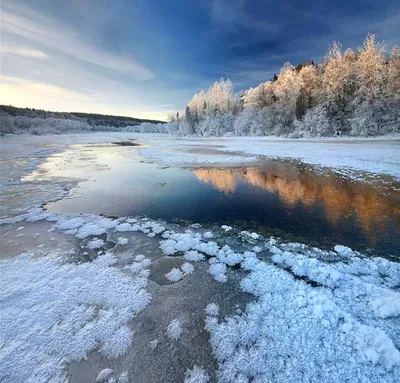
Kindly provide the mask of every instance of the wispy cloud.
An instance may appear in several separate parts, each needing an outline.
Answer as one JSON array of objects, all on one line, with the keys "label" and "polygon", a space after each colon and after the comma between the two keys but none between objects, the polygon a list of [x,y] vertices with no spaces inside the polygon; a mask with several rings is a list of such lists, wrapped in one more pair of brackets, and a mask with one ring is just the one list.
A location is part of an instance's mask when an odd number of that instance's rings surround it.
[{"label": "wispy cloud", "polygon": [[48,55],[42,51],[21,46],[14,46],[5,44],[1,44],[0,50],[3,55],[6,54],[13,54],[27,57],[31,58],[42,59],[47,59]]},{"label": "wispy cloud", "polygon": [[121,72],[132,75],[137,80],[143,81],[153,78],[154,76],[151,70],[138,62],[134,62],[111,54],[98,49],[85,41],[85,37],[78,34],[61,23],[44,16],[33,10],[25,7],[17,6],[11,3],[2,4],[1,22],[2,33],[6,32],[20,37],[29,42],[39,44],[50,53],[57,52],[74,57],[76,59],[100,66],[113,71]]}]

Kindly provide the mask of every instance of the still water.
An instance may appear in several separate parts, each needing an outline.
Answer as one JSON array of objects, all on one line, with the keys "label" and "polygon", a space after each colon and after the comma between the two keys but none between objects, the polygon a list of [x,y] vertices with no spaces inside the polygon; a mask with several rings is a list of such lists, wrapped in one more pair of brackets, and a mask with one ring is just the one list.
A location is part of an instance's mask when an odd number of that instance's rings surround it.
[{"label": "still water", "polygon": [[85,179],[72,189],[68,197],[47,205],[48,210],[57,213],[98,213],[110,216],[128,216],[145,215],[153,219],[180,220],[190,223],[237,225],[246,230],[254,230],[265,235],[276,235],[292,240],[298,240],[324,247],[336,244],[343,244],[364,251],[370,248],[379,253],[400,254],[400,184],[393,181],[381,186],[347,180],[336,174],[317,171],[308,165],[275,160],[244,167],[231,167],[183,168],[163,167],[156,163],[144,162],[134,148],[125,148],[86,146],[69,155],[65,154],[50,159],[37,174],[32,174],[31,179],[70,177]]}]

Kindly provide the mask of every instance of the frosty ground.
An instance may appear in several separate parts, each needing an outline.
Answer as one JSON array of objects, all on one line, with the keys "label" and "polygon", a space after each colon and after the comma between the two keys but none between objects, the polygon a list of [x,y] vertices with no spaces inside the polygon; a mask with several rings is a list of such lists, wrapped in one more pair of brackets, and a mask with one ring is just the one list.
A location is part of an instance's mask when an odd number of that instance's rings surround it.
[{"label": "frosty ground", "polygon": [[33,381],[112,382],[204,382],[208,381],[233,382],[335,382],[340,381],[395,382],[400,380],[400,268],[398,254],[388,254],[387,258],[365,256],[339,244],[331,249],[320,249],[246,231],[246,227],[228,227],[203,228],[199,225],[184,226],[140,217],[106,217],[94,214],[52,214],[42,208],[45,203],[66,196],[71,188],[82,180],[84,173],[107,167],[107,162],[95,163],[89,158],[82,158],[82,173],[75,178],[31,179],[29,174],[46,170],[39,166],[52,155],[71,149],[79,154],[80,147],[71,144],[107,143],[134,140],[144,146],[135,149],[143,158],[170,165],[235,164],[253,163],[268,156],[296,159],[358,179],[400,178],[400,143],[399,139],[306,141],[257,139],[225,139],[179,140],[160,137],[112,133],[41,137],[15,136],[2,138],[1,152],[2,206],[1,247],[1,355],[0,380],[7,382]]}]

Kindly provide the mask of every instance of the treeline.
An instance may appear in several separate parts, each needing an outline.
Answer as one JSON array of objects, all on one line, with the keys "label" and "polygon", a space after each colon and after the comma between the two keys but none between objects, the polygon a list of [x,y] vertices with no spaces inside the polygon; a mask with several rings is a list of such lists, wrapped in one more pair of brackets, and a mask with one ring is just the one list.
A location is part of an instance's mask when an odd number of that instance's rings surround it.
[{"label": "treeline", "polygon": [[118,116],[84,113],[52,112],[39,109],[21,108],[10,106],[0,105],[0,133],[26,133],[39,135],[46,134],[58,134],[83,131],[122,131],[130,129],[143,123],[147,123],[156,124],[160,121]]},{"label": "treeline", "polygon": [[230,80],[215,82],[206,92],[202,91],[194,95],[187,105],[183,117],[177,113],[169,116],[169,123],[162,125],[144,124],[134,129],[144,132],[161,132],[181,136],[255,136],[270,135],[296,137],[346,135],[359,136],[381,135],[400,131],[400,47],[394,46],[390,54],[386,54],[386,46],[377,42],[374,35],[369,34],[357,53],[350,49],[343,52],[340,45],[335,43],[329,48],[323,63],[319,64],[308,62],[294,67],[289,63],[284,64],[279,74],[272,79],[246,91],[235,94]]}]

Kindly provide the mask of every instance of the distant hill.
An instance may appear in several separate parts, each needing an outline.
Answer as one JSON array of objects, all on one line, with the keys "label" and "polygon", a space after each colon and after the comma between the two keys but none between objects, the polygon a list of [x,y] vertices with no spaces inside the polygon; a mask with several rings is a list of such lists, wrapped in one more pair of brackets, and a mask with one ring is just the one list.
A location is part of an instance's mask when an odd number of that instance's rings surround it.
[{"label": "distant hill", "polygon": [[118,128],[123,128],[129,126],[139,125],[145,122],[152,123],[164,123],[162,121],[121,116],[106,115],[89,113],[71,112],[58,112],[46,111],[41,109],[27,108],[20,108],[12,106],[0,105],[0,113],[3,114],[5,113],[11,116],[20,116],[32,118],[38,117],[43,119],[50,118],[54,118],[76,120],[84,121],[91,126],[112,126]]}]

